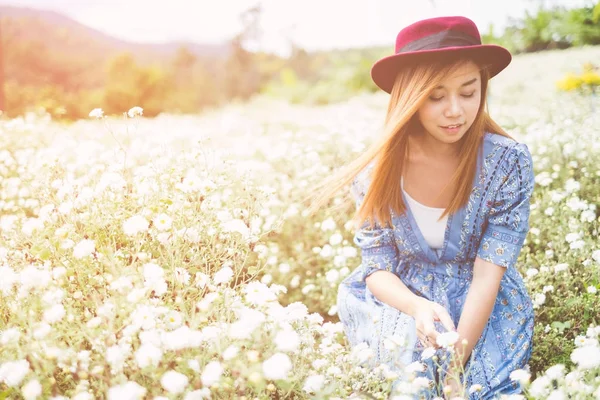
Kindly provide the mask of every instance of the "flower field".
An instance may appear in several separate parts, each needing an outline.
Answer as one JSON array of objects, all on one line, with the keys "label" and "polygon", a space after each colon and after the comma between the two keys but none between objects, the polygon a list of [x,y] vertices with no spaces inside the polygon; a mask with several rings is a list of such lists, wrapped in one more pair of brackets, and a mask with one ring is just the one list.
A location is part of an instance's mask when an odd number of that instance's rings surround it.
[{"label": "flower field", "polygon": [[[428,382],[413,378],[420,365],[409,365],[403,372],[369,364],[371,355],[366,347],[349,348],[337,319],[335,302],[338,283],[360,263],[349,222],[354,210],[347,193],[340,193],[328,208],[308,217],[304,200],[319,181],[364,150],[381,127],[387,103],[386,94],[357,96],[343,103],[320,107],[293,105],[263,97],[244,105],[233,105],[199,116],[161,116],[147,120],[136,107],[122,117],[104,117],[97,109],[89,119],[66,126],[36,115],[0,122],[0,399],[155,399],[382,398],[409,399]],[[518,140],[527,144],[533,156],[536,184],[531,206],[530,232],[518,261],[537,311],[534,347],[529,371],[516,371],[513,377],[527,388],[521,399],[600,399],[600,243],[600,98],[556,91],[555,82],[570,70],[578,70],[583,62],[600,59],[600,46],[516,57],[506,73],[491,81],[490,114]],[[395,394],[388,393],[399,375],[407,379]]]}]

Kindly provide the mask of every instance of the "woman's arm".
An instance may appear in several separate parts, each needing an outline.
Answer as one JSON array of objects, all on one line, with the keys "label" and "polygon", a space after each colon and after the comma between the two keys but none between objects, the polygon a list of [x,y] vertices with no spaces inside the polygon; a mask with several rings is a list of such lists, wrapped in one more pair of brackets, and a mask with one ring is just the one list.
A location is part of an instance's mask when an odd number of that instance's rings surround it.
[{"label": "woman's arm", "polygon": [[455,329],[452,319],[445,308],[439,304],[430,301],[413,293],[402,281],[398,276],[393,273],[382,270],[371,273],[366,279],[366,283],[368,288],[375,297],[382,302],[387,304],[414,318],[418,337],[424,344],[430,344],[435,346],[438,334],[434,325],[434,321],[440,321],[445,328],[449,331]]},{"label": "woman's arm", "polygon": [[[465,303],[459,322],[457,330],[459,334],[459,340],[456,347],[459,353],[459,360],[456,361],[462,361],[461,367],[465,365],[475,345],[479,339],[488,321],[494,307],[500,284],[506,268],[493,264],[476,256],[473,269],[473,279],[467,295]],[[467,343],[464,347],[461,343],[463,339],[467,339]]]}]

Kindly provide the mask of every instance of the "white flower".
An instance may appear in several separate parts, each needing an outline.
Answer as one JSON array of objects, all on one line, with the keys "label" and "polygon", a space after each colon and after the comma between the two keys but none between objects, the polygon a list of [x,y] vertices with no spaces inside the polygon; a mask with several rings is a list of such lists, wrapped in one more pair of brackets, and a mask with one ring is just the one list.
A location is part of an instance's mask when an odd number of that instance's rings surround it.
[{"label": "white flower", "polygon": [[32,379],[23,386],[21,390],[23,396],[25,400],[34,400],[38,398],[42,393],[42,387],[37,379]]},{"label": "white flower", "polygon": [[147,391],[145,388],[141,386],[136,382],[128,381],[128,382],[118,385],[111,387],[108,391],[108,400],[139,400],[143,399]]},{"label": "white flower", "polygon": [[162,360],[163,352],[160,348],[149,343],[146,343],[141,345],[138,349],[135,354],[135,359],[138,366],[143,369],[148,366],[157,367],[161,360]]},{"label": "white flower", "polygon": [[266,379],[275,380],[283,379],[287,379],[288,374],[292,369],[292,365],[291,361],[287,355],[283,353],[276,353],[262,363],[263,373]]},{"label": "white flower", "polygon": [[303,387],[303,391],[307,392],[308,393],[316,393],[320,391],[325,381],[325,377],[322,375],[312,375],[307,377],[304,383]]},{"label": "white flower", "polygon": [[95,250],[95,242],[96,241],[92,240],[85,239],[81,241],[73,248],[73,256],[78,259],[80,259],[91,255]]},{"label": "white flower", "polygon": [[596,294],[597,292],[597,288],[594,286],[588,286],[587,291],[590,294]]},{"label": "white flower", "polygon": [[262,305],[270,301],[275,301],[277,298],[273,292],[262,282],[252,281],[245,286],[244,289],[246,301],[251,304],[256,305]]},{"label": "white flower", "polygon": [[336,246],[342,243],[343,239],[343,236],[339,233],[335,232],[330,238],[329,243],[331,246]]},{"label": "white flower", "polygon": [[222,228],[224,232],[236,232],[242,235],[243,238],[248,238],[250,234],[250,230],[244,221],[240,219],[232,219],[232,220],[222,223]]},{"label": "white flower", "polygon": [[336,224],[334,220],[332,218],[328,218],[321,223],[321,230],[326,232],[327,231],[331,231],[335,229],[336,228]]},{"label": "white flower", "polygon": [[11,328],[4,331],[0,332],[0,343],[2,346],[6,346],[10,343],[15,343],[19,341],[20,336],[20,332],[18,328]]},{"label": "white flower", "polygon": [[546,298],[545,294],[541,293],[536,293],[533,300],[533,307],[536,308],[537,308],[544,304],[546,300]]},{"label": "white flower", "polygon": [[509,376],[512,381],[516,381],[523,385],[525,385],[530,382],[529,381],[531,377],[531,374],[527,371],[522,369],[519,369],[512,371]]},{"label": "white flower", "polygon": [[239,352],[239,348],[234,345],[230,345],[222,354],[223,359],[226,361],[230,360],[237,356],[238,352]]},{"label": "white flower", "polygon": [[35,327],[33,331],[33,335],[36,340],[40,340],[47,336],[50,332],[51,332],[52,328],[49,324],[45,323],[40,323],[35,326]]},{"label": "white flower", "polygon": [[127,345],[114,345],[106,349],[105,357],[106,361],[110,366],[112,371],[116,373],[121,371],[124,365],[125,361],[128,357],[130,352],[130,347]]},{"label": "white flower", "polygon": [[565,366],[566,365],[560,364],[556,364],[546,370],[545,375],[549,378],[554,380],[558,380],[564,376]]},{"label": "white flower", "polygon": [[153,225],[160,231],[164,231],[170,229],[172,225],[172,218],[165,214],[158,214],[153,220]]},{"label": "white flower", "polygon": [[133,236],[139,233],[148,231],[149,223],[143,216],[136,215],[126,220],[123,224],[123,229],[125,234],[129,236]]},{"label": "white flower", "polygon": [[445,348],[453,347],[458,340],[459,336],[458,332],[454,331],[449,331],[439,334],[437,337],[437,341],[436,339],[438,345]]},{"label": "white flower", "polygon": [[133,107],[127,112],[127,115],[131,118],[133,118],[137,116],[142,116],[143,114],[143,110],[141,107],[137,106]]},{"label": "white flower", "polygon": [[104,113],[102,109],[100,108],[95,108],[89,112],[89,117],[98,119],[102,118]]},{"label": "white flower", "polygon": [[162,376],[160,381],[163,388],[172,394],[178,394],[183,392],[187,386],[189,381],[187,376],[172,370],[167,372]]},{"label": "white flower", "polygon": [[552,292],[554,291],[554,286],[552,285],[547,285],[543,287],[542,291],[543,293]]},{"label": "white flower", "polygon": [[15,387],[19,386],[22,381],[29,372],[30,370],[30,365],[28,361],[24,360],[17,361],[11,361],[0,364],[0,382],[4,382],[8,387]]},{"label": "white flower", "polygon": [[213,280],[214,284],[217,285],[227,283],[231,281],[232,279],[234,274],[232,268],[228,266],[225,266],[222,268],[214,275]]},{"label": "white flower", "polygon": [[332,269],[327,272],[325,277],[326,281],[330,283],[334,283],[338,281],[340,275],[338,270],[334,269]]},{"label": "white flower", "polygon": [[216,361],[212,361],[206,365],[202,374],[201,379],[203,386],[210,387],[218,383],[223,373],[224,369],[220,362]]},{"label": "white flower", "polygon": [[[185,396],[183,400],[197,400],[210,399],[211,397],[211,392],[209,388],[204,388],[190,392],[188,392]],[[156,398],[153,400],[157,400]]]},{"label": "white flower", "polygon": [[276,336],[274,341],[277,347],[277,350],[283,352],[293,352],[297,350],[300,344],[300,338],[297,332],[289,328],[279,331]]},{"label": "white flower", "polygon": [[479,392],[483,389],[482,385],[478,384],[472,384],[468,391],[470,395],[471,394],[478,392]]},{"label": "white flower", "polygon": [[594,250],[592,253],[592,257],[595,261],[600,263],[600,249],[598,250]]},{"label": "white flower", "polygon": [[568,270],[569,265],[566,263],[559,263],[561,264],[557,264],[554,268],[555,272],[557,273]]},{"label": "white flower", "polygon": [[563,391],[559,389],[555,390],[553,390],[549,395],[546,400],[562,400],[566,399],[566,397]]},{"label": "white flower", "polygon": [[434,355],[436,351],[434,347],[426,347],[422,352],[421,357],[421,362],[430,358]]},{"label": "white flower", "polygon": [[44,311],[43,318],[44,322],[51,324],[59,321],[65,316],[66,312],[63,305],[59,303],[52,306]]},{"label": "white flower", "polygon": [[585,346],[574,349],[571,355],[571,359],[574,363],[578,364],[579,368],[586,370],[595,368],[600,366],[600,347],[596,346]]}]

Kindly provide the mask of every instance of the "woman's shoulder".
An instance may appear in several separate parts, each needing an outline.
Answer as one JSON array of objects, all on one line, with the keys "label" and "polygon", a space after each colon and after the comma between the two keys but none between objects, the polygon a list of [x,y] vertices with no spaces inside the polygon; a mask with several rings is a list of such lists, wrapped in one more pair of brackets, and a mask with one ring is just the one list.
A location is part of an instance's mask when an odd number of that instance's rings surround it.
[{"label": "woman's shoulder", "polygon": [[528,146],[524,143],[518,142],[514,139],[497,133],[489,132],[484,133],[483,145],[484,157],[488,159],[495,157],[496,161],[514,159],[516,158],[526,160],[531,160],[531,155]]}]

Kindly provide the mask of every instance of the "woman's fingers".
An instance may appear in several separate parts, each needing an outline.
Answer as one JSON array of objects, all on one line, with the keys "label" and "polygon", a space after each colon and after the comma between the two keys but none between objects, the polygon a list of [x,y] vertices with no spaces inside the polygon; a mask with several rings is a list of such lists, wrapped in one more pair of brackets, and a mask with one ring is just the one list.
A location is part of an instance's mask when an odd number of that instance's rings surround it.
[{"label": "woman's fingers", "polygon": [[454,323],[446,309],[442,306],[438,305],[439,306],[434,308],[434,312],[435,312],[437,317],[440,321],[447,331],[453,331],[456,329]]}]

